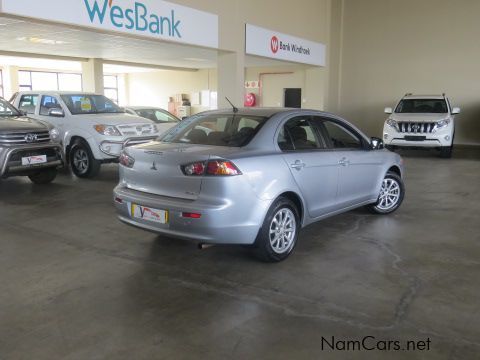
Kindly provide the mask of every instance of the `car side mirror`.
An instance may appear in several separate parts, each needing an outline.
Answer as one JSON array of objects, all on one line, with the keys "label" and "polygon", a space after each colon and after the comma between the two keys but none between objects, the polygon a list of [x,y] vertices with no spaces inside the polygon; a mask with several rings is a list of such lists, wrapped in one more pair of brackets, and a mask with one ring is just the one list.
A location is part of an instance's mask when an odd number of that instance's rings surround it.
[{"label": "car side mirror", "polygon": [[461,110],[459,107],[454,107],[451,112],[452,115],[460,114]]},{"label": "car side mirror", "polygon": [[371,149],[374,150],[379,150],[384,149],[384,143],[382,139],[374,137],[372,137],[371,140]]},{"label": "car side mirror", "polygon": [[54,109],[50,109],[48,113],[50,117],[65,117],[65,114],[63,110],[59,108],[52,108]]},{"label": "car side mirror", "polygon": [[393,109],[390,107],[386,107],[384,110],[385,113],[387,114],[391,114],[393,113]]}]

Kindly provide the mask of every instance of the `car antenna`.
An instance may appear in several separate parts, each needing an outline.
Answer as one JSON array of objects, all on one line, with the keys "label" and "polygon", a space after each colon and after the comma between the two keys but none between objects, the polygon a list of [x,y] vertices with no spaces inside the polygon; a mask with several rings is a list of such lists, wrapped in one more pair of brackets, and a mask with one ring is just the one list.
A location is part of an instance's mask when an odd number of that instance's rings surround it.
[{"label": "car antenna", "polygon": [[239,109],[227,98],[229,97],[225,97],[225,98],[232,107],[233,109],[233,111],[235,114],[238,113]]}]

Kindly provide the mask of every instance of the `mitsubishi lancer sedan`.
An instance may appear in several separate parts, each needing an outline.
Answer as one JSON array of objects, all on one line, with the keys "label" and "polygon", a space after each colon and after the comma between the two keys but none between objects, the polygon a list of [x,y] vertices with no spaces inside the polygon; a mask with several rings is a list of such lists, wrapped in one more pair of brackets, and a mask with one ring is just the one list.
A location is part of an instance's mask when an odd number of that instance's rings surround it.
[{"label": "mitsubishi lancer sedan", "polygon": [[375,138],[369,139],[353,125],[334,115],[318,111],[282,109],[239,109],[204,112],[187,119],[153,142],[124,149],[120,159],[120,181],[114,192],[114,200],[120,220],[127,224],[167,236],[194,240],[202,244],[237,244],[250,245],[262,260],[274,262],[287,258],[295,247],[301,228],[324,218],[364,206],[378,214],[389,214],[398,209],[404,197],[403,162],[399,155],[383,149],[382,140]]}]

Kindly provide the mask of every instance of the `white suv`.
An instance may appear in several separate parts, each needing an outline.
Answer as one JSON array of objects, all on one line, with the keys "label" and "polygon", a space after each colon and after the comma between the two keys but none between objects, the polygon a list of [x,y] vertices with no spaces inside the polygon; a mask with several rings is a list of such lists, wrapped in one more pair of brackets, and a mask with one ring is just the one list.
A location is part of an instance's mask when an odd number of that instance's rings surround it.
[{"label": "white suv", "polygon": [[384,125],[383,137],[386,147],[393,150],[397,147],[412,147],[435,148],[439,148],[441,157],[450,158],[452,154],[455,131],[455,115],[460,113],[460,109],[451,107],[449,99],[444,95],[425,96],[419,95],[406,94],[397,105],[394,110],[391,108],[385,108],[385,113],[390,114]]},{"label": "white suv", "polygon": [[157,126],[151,121],[147,119],[127,114],[113,102],[104,96],[90,93],[66,92],[18,92],[11,100],[14,106],[31,117],[52,124],[59,132],[59,137],[64,150],[73,171],[76,176],[85,178],[94,177],[98,172],[102,163],[117,162],[122,151],[125,146],[148,142],[156,138],[159,134]]}]

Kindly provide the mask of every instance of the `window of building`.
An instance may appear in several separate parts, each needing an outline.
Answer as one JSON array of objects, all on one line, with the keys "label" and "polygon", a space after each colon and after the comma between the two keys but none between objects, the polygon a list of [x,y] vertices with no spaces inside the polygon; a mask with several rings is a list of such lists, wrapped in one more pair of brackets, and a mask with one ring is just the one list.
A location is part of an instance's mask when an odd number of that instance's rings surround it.
[{"label": "window of building", "polygon": [[119,100],[118,91],[118,76],[114,75],[105,75],[104,78],[104,92],[105,96],[109,98],[118,104]]},{"label": "window of building", "polygon": [[19,87],[20,91],[82,91],[82,75],[73,73],[46,72],[36,71],[26,71],[22,70],[18,72],[19,82]]}]

